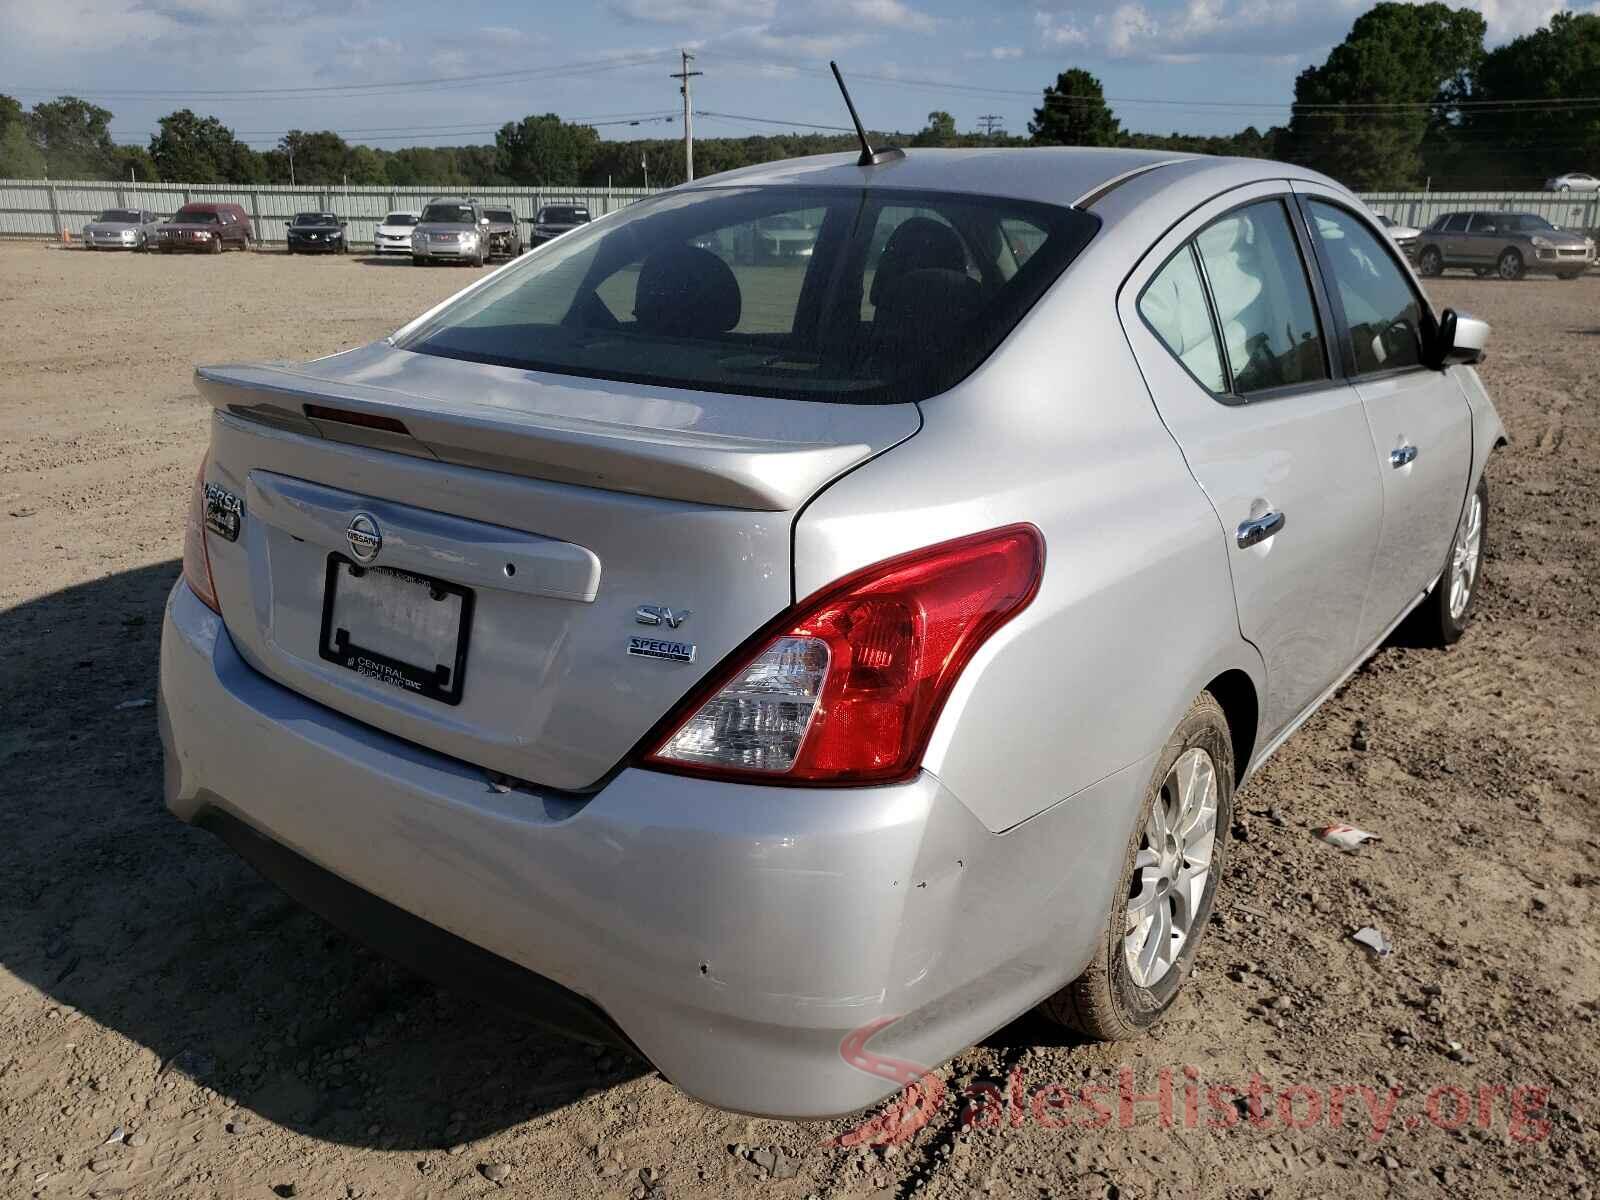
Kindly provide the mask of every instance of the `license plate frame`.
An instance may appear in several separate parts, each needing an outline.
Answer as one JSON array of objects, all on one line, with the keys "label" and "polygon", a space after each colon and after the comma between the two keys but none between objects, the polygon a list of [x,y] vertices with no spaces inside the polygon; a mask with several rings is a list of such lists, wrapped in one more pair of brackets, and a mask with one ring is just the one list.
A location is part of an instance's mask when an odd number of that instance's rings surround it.
[{"label": "license plate frame", "polygon": [[[324,580],[323,610],[318,646],[319,656],[324,660],[410,694],[456,707],[462,700],[474,598],[473,590],[460,584],[395,568],[364,566],[335,551],[328,556]],[[428,591],[434,601],[452,596],[459,597],[460,607],[452,662],[426,666],[405,661],[357,643],[350,629],[334,627],[339,585],[343,578],[358,580],[373,572]]]}]

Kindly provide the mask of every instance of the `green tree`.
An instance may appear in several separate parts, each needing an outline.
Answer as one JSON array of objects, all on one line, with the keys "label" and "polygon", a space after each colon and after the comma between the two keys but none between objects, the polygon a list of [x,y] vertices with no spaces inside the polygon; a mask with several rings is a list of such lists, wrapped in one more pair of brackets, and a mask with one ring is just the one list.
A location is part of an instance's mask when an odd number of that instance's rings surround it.
[{"label": "green tree", "polygon": [[113,115],[110,111],[72,96],[61,96],[57,100],[37,103],[24,119],[29,138],[44,156],[50,175],[58,179],[105,179],[115,170],[116,149],[109,132],[109,124]]},{"label": "green tree", "polygon": [[496,172],[513,183],[524,185],[577,185],[583,180],[601,142],[594,127],[564,123],[554,112],[539,116],[530,115],[515,123],[507,123],[496,134]]},{"label": "green tree", "polygon": [[311,132],[292,130],[279,140],[278,148],[288,159],[292,167],[292,181],[298,185],[333,186],[342,184],[348,171],[350,148],[343,138],[331,131]]},{"label": "green tree", "polygon": [[1404,188],[1421,184],[1424,175],[1423,142],[1442,130],[1449,101],[1460,92],[1482,60],[1485,20],[1478,12],[1439,4],[1380,3],[1356,19],[1349,33],[1322,65],[1308,68],[1296,78],[1295,109],[1290,122],[1286,149],[1292,160],[1316,168],[1356,189]]},{"label": "green tree", "polygon": [[958,136],[955,119],[948,112],[937,110],[927,114],[927,126],[913,137],[911,145],[937,147],[957,144]]},{"label": "green tree", "polygon": [[158,133],[151,138],[149,153],[162,179],[174,182],[212,183],[245,183],[262,181],[262,166],[257,155],[214,116],[200,117],[191,110],[183,109],[160,118]]},{"label": "green tree", "polygon": [[[1593,171],[1600,158],[1600,109],[1575,105],[1544,107],[1521,105],[1491,108],[1475,105],[1462,108],[1459,127],[1450,131],[1454,170],[1480,178],[1495,177],[1522,185],[1538,186],[1545,178],[1581,168]],[[1478,65],[1470,85],[1471,100],[1494,102],[1544,100],[1593,94],[1600,79],[1600,15],[1560,12],[1552,17],[1549,25],[1491,50]]]},{"label": "green tree", "polygon": [[46,173],[45,158],[31,142],[20,120],[0,127],[0,178],[31,179],[43,178]]},{"label": "green tree", "polygon": [[1080,68],[1072,68],[1058,75],[1055,84],[1044,89],[1042,104],[1028,125],[1035,144],[1049,145],[1118,146],[1122,138],[1120,123],[1106,103],[1101,82],[1091,73]]},{"label": "green tree", "polygon": [[127,180],[131,178],[136,182],[154,182],[160,180],[160,173],[147,148],[139,146],[119,145],[115,148],[114,163],[115,177],[120,180]]}]

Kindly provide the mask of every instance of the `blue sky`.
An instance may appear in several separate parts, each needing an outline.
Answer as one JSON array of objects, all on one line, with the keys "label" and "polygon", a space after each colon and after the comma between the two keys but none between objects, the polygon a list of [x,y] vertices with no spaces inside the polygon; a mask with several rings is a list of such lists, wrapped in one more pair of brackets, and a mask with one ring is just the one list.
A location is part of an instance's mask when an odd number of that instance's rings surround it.
[{"label": "blue sky", "polygon": [[[0,0],[0,90],[30,103],[70,90],[111,108],[118,141],[144,142],[160,114],[185,106],[217,115],[255,146],[270,146],[286,128],[333,129],[376,146],[489,141],[497,125],[533,111],[595,121],[606,137],[677,136],[675,72],[678,46],[696,52],[695,108],[726,115],[696,119],[700,136],[770,132],[781,127],[758,120],[839,125],[845,119],[824,62],[838,58],[865,118],[873,127],[916,130],[933,108],[950,111],[964,130],[992,112],[1009,131],[1023,133],[1040,89],[1066,66],[1083,66],[1098,74],[1126,127],[1143,131],[1224,132],[1283,121],[1296,74],[1340,39],[1368,0],[1031,0],[544,0],[428,0]],[[1489,22],[1491,43],[1534,28],[1567,4],[1562,0],[1474,0]]]}]

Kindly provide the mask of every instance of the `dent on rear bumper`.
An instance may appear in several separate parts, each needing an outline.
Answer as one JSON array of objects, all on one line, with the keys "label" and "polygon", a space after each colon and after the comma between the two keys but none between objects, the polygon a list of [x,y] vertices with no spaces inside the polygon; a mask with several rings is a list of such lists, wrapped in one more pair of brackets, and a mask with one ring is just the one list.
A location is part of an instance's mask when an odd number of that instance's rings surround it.
[{"label": "dent on rear bumper", "polygon": [[589,799],[492,790],[481,771],[359,725],[264,678],[240,660],[219,620],[180,581],[169,600],[162,644],[160,713],[169,808],[187,821],[209,806],[221,809],[361,888],[595,1001],[672,1082],[707,1103],[748,1112],[807,1118],[852,1111],[888,1095],[896,1085],[846,1066],[838,1053],[843,1034],[883,1016],[904,1016],[872,1041],[874,1051],[935,1065],[1003,1024],[1077,973],[1097,947],[1149,762],[1137,764],[1003,835],[991,834],[931,775],[886,788],[803,791],[703,781],[627,768]]}]

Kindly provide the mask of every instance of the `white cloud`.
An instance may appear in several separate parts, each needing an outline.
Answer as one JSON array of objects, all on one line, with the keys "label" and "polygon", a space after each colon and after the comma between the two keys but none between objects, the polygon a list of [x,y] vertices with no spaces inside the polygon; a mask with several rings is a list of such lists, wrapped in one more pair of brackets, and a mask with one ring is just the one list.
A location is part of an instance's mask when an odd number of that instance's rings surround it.
[{"label": "white cloud", "polygon": [[1070,18],[1047,12],[1035,12],[1034,21],[1042,44],[1048,48],[1061,48],[1087,46],[1090,40],[1089,33]]},{"label": "white cloud", "polygon": [[998,61],[1004,61],[1022,58],[1024,53],[1023,48],[1016,46],[996,46],[986,50],[977,49],[964,51],[962,57],[969,61],[987,60]]},{"label": "white cloud", "polygon": [[628,20],[652,24],[695,25],[716,25],[728,21],[770,20],[777,12],[776,0],[610,0],[608,6],[612,12]]}]

